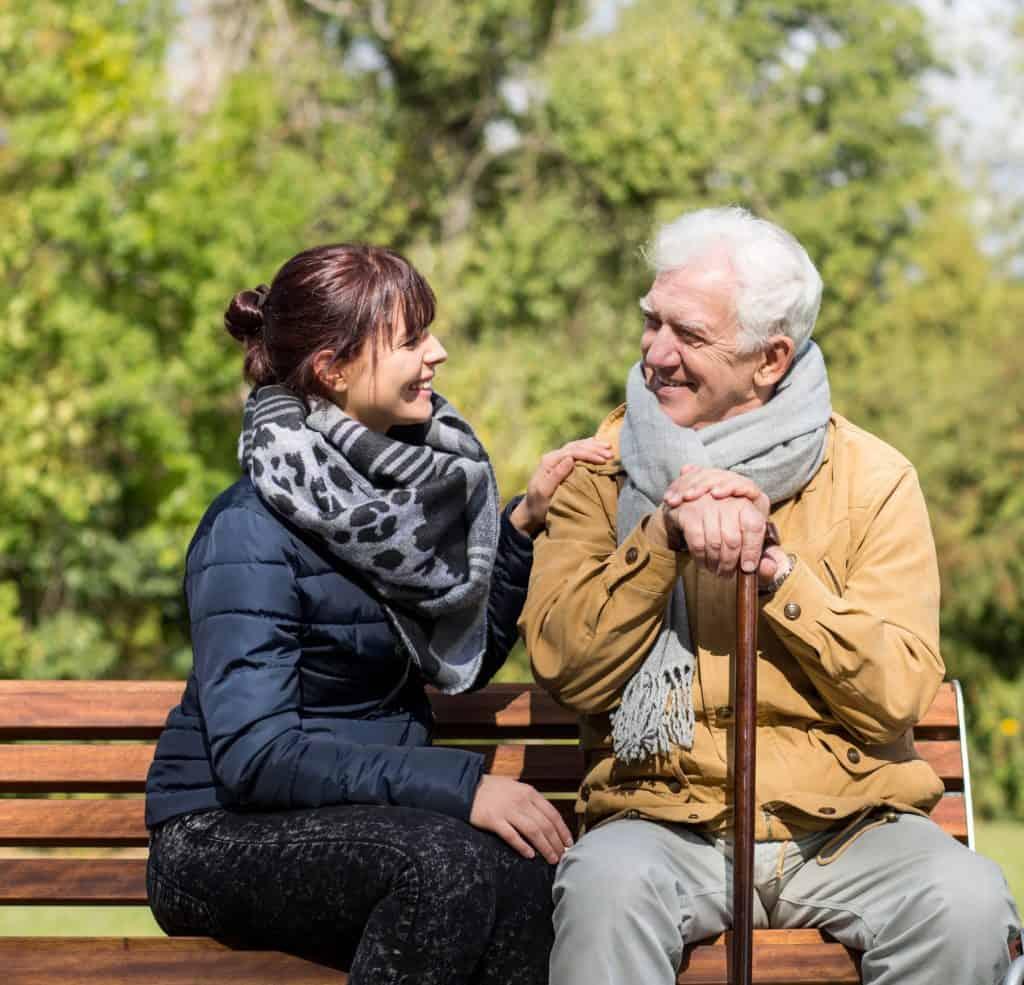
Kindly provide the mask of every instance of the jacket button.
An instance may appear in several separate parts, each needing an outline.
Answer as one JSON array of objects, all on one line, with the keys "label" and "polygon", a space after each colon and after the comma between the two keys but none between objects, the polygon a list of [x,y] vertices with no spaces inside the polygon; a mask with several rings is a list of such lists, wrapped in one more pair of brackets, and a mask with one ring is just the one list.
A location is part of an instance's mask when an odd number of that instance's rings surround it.
[{"label": "jacket button", "polygon": [[733,707],[727,705],[716,708],[715,711],[716,718],[721,719],[731,719],[733,716]]},{"label": "jacket button", "polygon": [[630,547],[625,554],[625,559],[627,563],[632,564],[636,562],[640,552],[634,547]]},{"label": "jacket button", "polygon": [[786,618],[790,620],[797,620],[801,614],[801,608],[796,602],[789,602],[784,607],[783,611]]},{"label": "jacket button", "polygon": [[688,818],[692,820],[698,820],[699,818],[699,814],[693,813],[692,813],[688,815]]},{"label": "jacket button", "polygon": [[580,792],[580,796],[583,801],[588,801],[591,794],[591,789],[588,784],[584,784],[581,788]]},{"label": "jacket button", "polygon": [[637,819],[640,815],[639,811],[631,809],[626,811],[625,815],[624,815],[626,819]]},{"label": "jacket button", "polygon": [[819,813],[826,815],[833,815],[836,813],[836,809],[834,807],[824,806],[819,808]]},{"label": "jacket button", "polygon": [[892,810],[887,810],[883,815],[884,820],[888,823],[895,823],[899,821],[899,812]]},{"label": "jacket button", "polygon": [[848,761],[853,764],[858,764],[862,759],[860,752],[854,748],[849,748],[846,753]]},{"label": "jacket button", "polygon": [[670,792],[675,793],[680,793],[682,789],[682,785],[680,781],[676,780],[671,780],[667,785]]}]

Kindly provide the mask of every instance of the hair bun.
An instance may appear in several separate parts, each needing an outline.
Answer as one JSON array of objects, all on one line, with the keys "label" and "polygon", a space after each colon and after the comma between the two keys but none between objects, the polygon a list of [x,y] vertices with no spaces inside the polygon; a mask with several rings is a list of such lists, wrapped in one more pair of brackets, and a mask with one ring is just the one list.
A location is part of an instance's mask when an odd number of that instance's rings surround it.
[{"label": "hair bun", "polygon": [[224,315],[225,328],[237,340],[247,342],[262,336],[265,321],[263,310],[269,290],[268,285],[262,284],[255,288],[241,291],[233,297]]}]

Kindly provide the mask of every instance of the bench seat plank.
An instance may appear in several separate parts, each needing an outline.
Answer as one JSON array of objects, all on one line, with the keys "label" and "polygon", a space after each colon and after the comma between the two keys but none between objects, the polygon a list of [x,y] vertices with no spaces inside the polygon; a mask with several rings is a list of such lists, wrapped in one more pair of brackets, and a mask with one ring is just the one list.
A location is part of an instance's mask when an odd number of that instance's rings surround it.
[{"label": "bench seat plank", "polygon": [[207,938],[0,938],[0,962],[5,980],[23,985],[137,985],[144,982],[165,985],[195,985],[202,982],[215,982],[224,985],[346,985],[349,976],[341,971],[294,956],[274,951],[232,949]]},{"label": "bench seat plank", "polygon": [[[0,938],[0,963],[7,979],[23,985],[58,985],[71,981],[85,985],[124,985],[144,981],[172,985],[192,985],[199,981],[215,981],[232,985],[277,985],[285,980],[290,985],[344,985],[349,978],[341,971],[277,951],[235,950],[204,938]],[[754,982],[762,985],[854,985],[858,982],[856,959],[841,945],[825,940],[818,931],[754,931]],[[713,941],[688,950],[678,981],[682,985],[727,985],[726,973],[728,934]]]}]

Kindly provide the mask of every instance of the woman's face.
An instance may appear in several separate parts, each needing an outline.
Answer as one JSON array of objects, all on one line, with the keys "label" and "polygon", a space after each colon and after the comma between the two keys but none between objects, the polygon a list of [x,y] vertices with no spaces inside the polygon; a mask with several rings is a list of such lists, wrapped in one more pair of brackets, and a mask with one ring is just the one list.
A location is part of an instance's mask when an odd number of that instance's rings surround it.
[{"label": "woman's face", "polygon": [[401,317],[390,342],[382,342],[374,355],[371,342],[367,344],[360,355],[341,369],[341,377],[336,386],[336,401],[347,414],[371,430],[382,433],[395,426],[423,423],[430,418],[432,411],[431,399],[436,368],[447,359],[447,352],[429,330],[418,336],[409,334]]}]

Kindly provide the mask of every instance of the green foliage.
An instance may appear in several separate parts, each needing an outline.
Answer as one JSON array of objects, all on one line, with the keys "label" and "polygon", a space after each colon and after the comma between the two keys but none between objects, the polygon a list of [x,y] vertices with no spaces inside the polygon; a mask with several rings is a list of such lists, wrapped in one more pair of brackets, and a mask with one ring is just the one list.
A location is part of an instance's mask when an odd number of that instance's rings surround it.
[{"label": "green foliage", "polygon": [[[993,764],[978,785],[984,811],[1020,809],[1021,738],[1006,731],[1022,694],[1016,654],[1024,636],[1021,358],[1013,339],[1024,296],[982,252],[921,101],[921,74],[933,64],[921,19],[912,6],[891,0],[640,0],[624,6],[613,31],[581,29],[587,5],[577,0],[432,0],[175,3],[171,0],[10,0],[0,6],[0,277],[0,370],[6,385],[0,393],[0,674],[31,677],[181,674],[189,661],[179,582],[188,539],[207,502],[231,480],[241,399],[240,353],[220,324],[232,293],[268,279],[284,258],[315,242],[364,239],[395,244],[425,271],[440,297],[438,328],[452,355],[443,389],[479,428],[508,495],[522,486],[542,451],[591,429],[621,398],[624,373],[637,354],[637,299],[651,279],[639,250],[655,223],[697,206],[738,202],[789,227],[808,247],[828,285],[818,335],[827,353],[837,409],[895,444],[916,463],[928,497],[942,566],[944,647],[950,670],[966,681],[977,750]],[[182,55],[187,37],[208,38],[202,59],[214,82],[187,81],[200,62]]]}]

